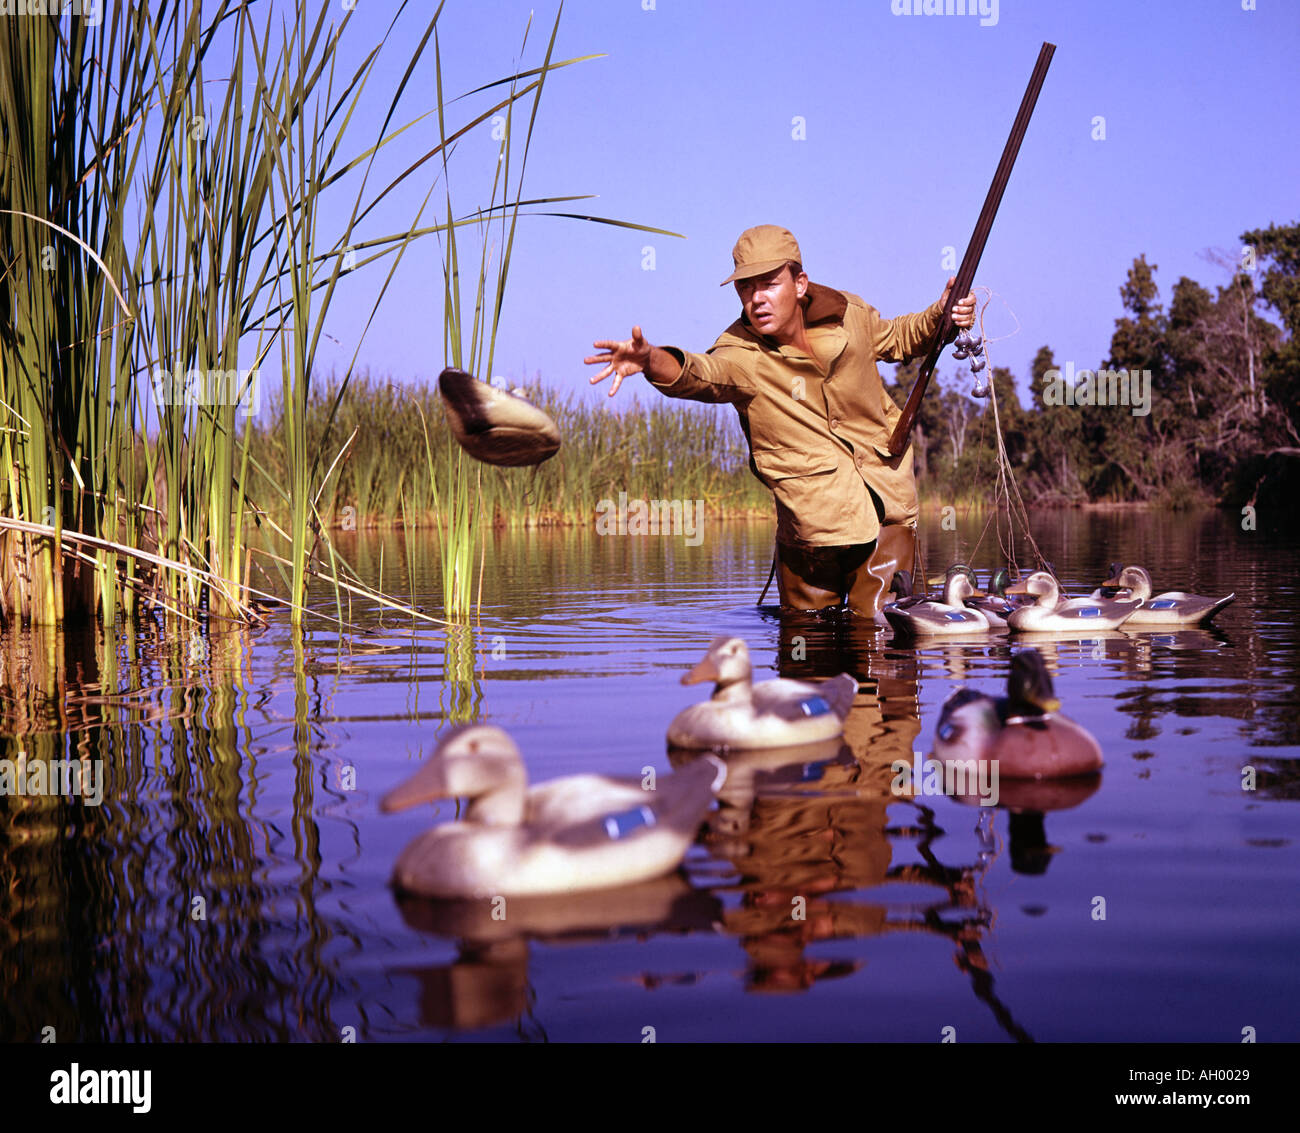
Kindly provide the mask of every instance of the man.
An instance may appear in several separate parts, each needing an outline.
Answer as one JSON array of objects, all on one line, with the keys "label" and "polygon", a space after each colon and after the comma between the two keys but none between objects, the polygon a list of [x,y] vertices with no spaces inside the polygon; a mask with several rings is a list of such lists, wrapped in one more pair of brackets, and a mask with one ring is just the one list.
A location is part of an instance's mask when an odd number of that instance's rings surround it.
[{"label": "man", "polygon": [[[592,384],[614,374],[611,397],[628,375],[641,371],[666,396],[734,404],[749,443],[753,471],[774,493],[777,512],[777,561],[781,604],[803,610],[848,604],[856,613],[874,616],[883,605],[896,570],[914,571],[918,504],[910,445],[901,457],[891,457],[886,446],[900,411],[883,388],[876,361],[898,362],[926,353],[942,320],[942,310],[955,279],[950,278],[941,299],[924,311],[887,320],[857,296],[809,282],[795,237],[783,227],[763,225],[744,231],[733,249],[734,272],[722,283],[734,282],[743,312],[704,355],[648,344],[637,326],[630,340],[594,342],[603,353],[584,360],[604,367]],[[954,306],[953,323],[964,328],[974,323],[975,299],[970,294]]]}]

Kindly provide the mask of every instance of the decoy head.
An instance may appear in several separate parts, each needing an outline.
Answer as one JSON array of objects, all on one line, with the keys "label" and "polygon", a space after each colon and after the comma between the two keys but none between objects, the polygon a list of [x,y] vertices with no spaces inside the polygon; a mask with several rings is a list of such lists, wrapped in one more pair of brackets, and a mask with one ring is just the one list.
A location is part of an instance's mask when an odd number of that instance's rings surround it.
[{"label": "decoy head", "polygon": [[961,606],[966,597],[983,597],[983,592],[978,590],[976,577],[972,569],[965,564],[958,563],[949,568],[945,576],[944,588],[945,602],[950,605]]},{"label": "decoy head", "polygon": [[752,671],[748,647],[742,638],[719,636],[713,640],[706,656],[680,679],[683,685],[713,680],[716,685],[715,692],[737,683],[750,681]]},{"label": "decoy head", "polygon": [[1129,589],[1131,598],[1145,600],[1151,597],[1152,587],[1150,576],[1144,568],[1134,565],[1120,567],[1119,563],[1111,563],[1111,577],[1104,582],[1103,586]]},{"label": "decoy head", "polygon": [[1052,608],[1058,604],[1060,597],[1059,585],[1055,577],[1046,571],[1039,570],[1032,573],[1020,583],[1006,588],[1006,594],[1026,594],[1034,596],[1040,606]]},{"label": "decoy head", "polygon": [[387,813],[436,799],[464,797],[471,800],[465,821],[516,825],[523,820],[526,777],[520,753],[512,738],[502,728],[481,724],[459,726],[447,733],[417,772],[382,797],[380,810]]},{"label": "decoy head", "polygon": [[1008,715],[1038,715],[1059,711],[1060,703],[1054,693],[1053,682],[1041,653],[1036,648],[1026,648],[1017,653],[1012,659],[1007,688]]},{"label": "decoy head", "polygon": [[1000,567],[991,573],[988,589],[989,593],[998,597],[1006,598],[1006,587],[1010,585],[1011,581],[1009,570],[1005,567]]},{"label": "decoy head", "polygon": [[913,581],[912,572],[905,570],[897,570],[891,582],[890,592],[895,594],[900,598],[913,596]]}]

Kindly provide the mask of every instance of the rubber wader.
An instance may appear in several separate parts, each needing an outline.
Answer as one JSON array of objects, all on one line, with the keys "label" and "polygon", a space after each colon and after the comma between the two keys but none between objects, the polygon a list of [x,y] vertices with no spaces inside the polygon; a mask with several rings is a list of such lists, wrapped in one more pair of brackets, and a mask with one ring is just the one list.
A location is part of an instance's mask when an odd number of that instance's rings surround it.
[{"label": "rubber wader", "polygon": [[846,547],[804,548],[781,544],[777,547],[779,595],[782,605],[801,610],[815,610],[847,604],[854,613],[873,618],[886,602],[895,572],[903,570],[915,575],[916,531],[914,525],[882,525],[876,542]]}]

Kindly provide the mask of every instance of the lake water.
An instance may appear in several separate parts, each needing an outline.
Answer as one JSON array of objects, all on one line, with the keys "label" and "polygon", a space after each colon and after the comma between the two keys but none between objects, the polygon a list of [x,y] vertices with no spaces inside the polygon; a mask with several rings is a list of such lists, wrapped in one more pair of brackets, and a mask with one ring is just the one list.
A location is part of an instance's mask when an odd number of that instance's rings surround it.
[{"label": "lake water", "polygon": [[[707,523],[698,547],[679,537],[598,537],[588,530],[497,535],[490,540],[480,623],[452,634],[355,601],[343,614],[367,632],[343,634],[319,621],[297,638],[281,617],[262,630],[120,637],[112,657],[87,633],[3,637],[4,758],[84,756],[106,768],[102,806],[66,798],[0,798],[0,1040],[171,1040],[600,1040],[767,1040],[1240,1042],[1247,1027],[1263,1042],[1300,1039],[1300,804],[1298,540],[1239,528],[1233,515],[1037,513],[1033,532],[1072,594],[1092,590],[1113,560],[1145,564],[1159,589],[1238,595],[1213,629],[1041,641],[1065,711],[1098,737],[1107,763],[1098,781],[1018,797],[1003,780],[1002,805],[990,811],[944,797],[899,798],[890,793],[891,761],[929,751],[941,702],[960,684],[1002,693],[1011,649],[1005,635],[914,647],[846,618],[787,616],[755,604],[771,559],[770,525]],[[396,898],[387,881],[396,853],[423,828],[456,813],[450,802],[385,817],[376,800],[430,752],[451,719],[501,724],[518,741],[533,781],[579,772],[669,774],[664,729],[678,710],[708,694],[679,680],[719,633],[745,638],[759,678],[852,673],[862,685],[842,746],[782,767],[740,763],[680,874],[632,889],[521,904],[499,923],[475,907]],[[383,586],[438,613],[436,557],[422,537],[412,578],[401,535],[358,534],[339,543],[366,578]],[[970,552],[984,518],[962,517],[955,532],[924,523],[931,572]],[[990,533],[975,560],[982,578],[995,553]]]}]

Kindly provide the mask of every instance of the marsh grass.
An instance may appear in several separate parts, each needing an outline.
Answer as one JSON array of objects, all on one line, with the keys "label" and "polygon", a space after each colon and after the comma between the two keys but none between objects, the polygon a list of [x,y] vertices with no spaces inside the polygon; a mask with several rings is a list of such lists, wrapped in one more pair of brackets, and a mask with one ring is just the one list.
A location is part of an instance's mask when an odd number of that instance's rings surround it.
[{"label": "marsh grass", "polygon": [[[596,504],[624,492],[645,499],[702,499],[711,515],[771,515],[771,496],[748,469],[748,449],[734,414],[729,409],[668,400],[653,394],[632,398],[618,408],[587,404],[576,393],[532,383],[524,389],[530,400],[554,417],[564,441],[558,454],[535,468],[494,468],[465,458],[448,427],[433,383],[402,384],[364,372],[354,375],[333,422],[333,434],[352,438],[347,454],[324,483],[319,512],[327,523],[341,528],[436,524],[439,506],[456,497],[457,477],[474,476],[464,500],[474,505],[484,523],[499,527],[593,524]],[[255,463],[275,480],[282,476],[277,405],[267,423],[256,430],[251,445]],[[308,444],[315,444],[326,428],[327,410],[338,388],[337,377],[319,381],[307,408]]]},{"label": "marsh grass", "polygon": [[[172,4],[116,4],[95,25],[58,15],[0,19],[0,566],[0,618],[50,623],[98,613],[106,625],[138,611],[141,599],[184,617],[253,617],[249,568],[253,549],[276,571],[296,625],[304,613],[309,577],[343,577],[316,507],[346,435],[333,428],[365,335],[325,400],[313,388],[317,349],[342,271],[384,269],[371,319],[411,241],[442,235],[449,253],[448,315],[459,361],[461,328],[455,236],[458,225],[508,222],[496,282],[490,289],[484,252],[466,360],[490,362],[515,223],[525,202],[495,188],[489,209],[457,218],[448,192],[444,218],[422,225],[423,214],[458,138],[532,95],[532,114],[546,74],[580,60],[553,61],[554,32],[543,65],[478,87],[492,105],[465,121],[449,122],[438,65],[438,104],[406,122],[396,116],[403,93],[428,88],[411,81],[446,4],[440,3],[415,36],[394,20],[355,69],[344,71],[340,47],[355,8],[306,2],[263,8],[232,0]],[[258,465],[241,396],[212,400],[184,394],[184,374],[238,375],[243,391],[268,358],[278,363],[280,383],[273,477]],[[358,226],[376,204],[419,169],[432,183],[408,228],[366,239]],[[370,183],[377,154],[436,109],[439,140],[386,185]],[[354,144],[348,129],[377,75],[395,80],[378,135]],[[413,44],[404,58],[389,59],[389,43]],[[327,215],[347,220],[325,232]]]}]

